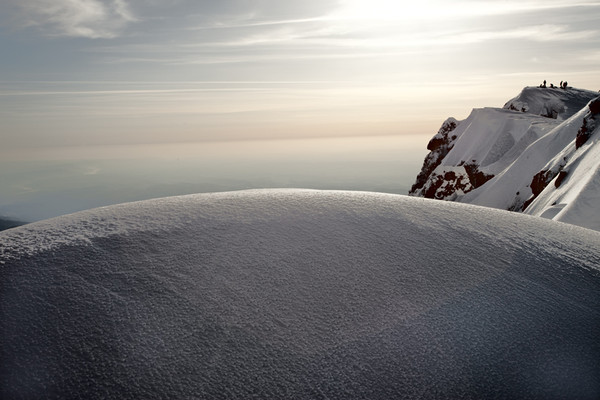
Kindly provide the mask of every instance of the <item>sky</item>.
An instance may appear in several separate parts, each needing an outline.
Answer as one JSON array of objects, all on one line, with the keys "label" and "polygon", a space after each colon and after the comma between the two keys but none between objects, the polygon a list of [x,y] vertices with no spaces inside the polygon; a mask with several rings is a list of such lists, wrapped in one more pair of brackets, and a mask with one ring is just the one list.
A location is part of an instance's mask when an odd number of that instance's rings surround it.
[{"label": "sky", "polygon": [[472,1],[426,0],[413,1],[387,0],[4,0],[0,1],[0,136],[0,156],[26,154],[34,149],[70,146],[165,143],[344,136],[370,136],[416,134],[432,137],[446,117],[465,118],[473,107],[501,106],[526,86],[567,80],[572,86],[600,90],[600,2],[571,0]]}]

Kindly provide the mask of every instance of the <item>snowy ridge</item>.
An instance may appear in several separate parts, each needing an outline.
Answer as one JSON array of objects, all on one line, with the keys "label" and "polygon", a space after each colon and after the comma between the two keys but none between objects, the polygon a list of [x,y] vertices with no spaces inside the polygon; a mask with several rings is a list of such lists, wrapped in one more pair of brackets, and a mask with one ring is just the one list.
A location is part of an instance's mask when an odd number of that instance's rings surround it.
[{"label": "snowy ridge", "polygon": [[584,109],[584,118],[576,139],[570,143],[541,169],[546,173],[547,184],[526,209],[526,213],[586,227],[600,231],[600,218],[596,218],[600,207],[600,120],[600,97]]},{"label": "snowy ridge", "polygon": [[[592,177],[597,174],[598,164],[593,161],[594,148],[597,141],[593,139],[600,124],[595,124],[595,115],[590,108],[599,93],[579,89],[537,88],[528,87],[501,109],[495,108],[475,109],[468,118],[457,125],[455,142],[433,169],[426,157],[423,169],[411,191],[411,195],[462,202],[514,211],[525,211],[529,214],[571,223],[594,229],[600,229],[600,203],[584,196],[592,196],[595,190]],[[559,194],[538,196],[562,170],[565,177],[567,163],[571,174],[570,185],[563,188]],[[578,151],[577,141],[584,140],[591,138],[585,150]],[[581,182],[589,182],[585,194],[575,189],[583,187]],[[589,161],[581,163],[580,157],[590,157]],[[572,190],[571,195],[566,195],[567,187]],[[585,165],[587,169],[579,169],[578,165]],[[581,193],[581,198],[574,193]]]},{"label": "snowy ridge", "polygon": [[569,119],[556,127],[522,150],[517,159],[494,177],[488,184],[469,194],[464,200],[465,202],[484,206],[521,211],[524,204],[533,194],[531,184],[533,177],[544,168],[546,164],[564,150],[566,146],[574,145],[577,129],[581,126],[586,110],[582,110]]},{"label": "snowy ridge", "polygon": [[0,397],[5,398],[306,398],[314,399],[467,398],[598,398],[600,347],[600,233],[566,224],[488,208],[387,194],[298,190],[266,190],[173,197],[96,209],[0,232],[0,303]]}]

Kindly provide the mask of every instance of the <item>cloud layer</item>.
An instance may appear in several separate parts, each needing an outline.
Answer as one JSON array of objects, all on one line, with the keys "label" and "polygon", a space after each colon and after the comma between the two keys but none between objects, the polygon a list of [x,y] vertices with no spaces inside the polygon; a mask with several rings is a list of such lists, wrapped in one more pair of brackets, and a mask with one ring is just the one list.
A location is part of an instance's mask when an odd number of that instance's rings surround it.
[{"label": "cloud layer", "polygon": [[115,38],[129,23],[137,21],[125,0],[30,0],[26,1],[16,0],[9,0],[8,10],[12,15],[13,23],[25,27],[36,27],[46,35],[55,36],[81,37],[90,38]]},{"label": "cloud layer", "polygon": [[[500,105],[525,85],[536,85],[545,79],[556,83],[567,78],[572,85],[596,90],[600,41],[600,2],[555,0],[492,1],[460,0],[187,0],[0,0],[0,51],[11,56],[0,59],[0,127],[4,142],[25,143],[56,142],[56,137],[64,137],[63,143],[119,141],[125,136],[145,142],[150,134],[158,141],[202,139],[334,134],[435,133],[440,122],[450,114],[459,118],[473,107]],[[41,136],[45,129],[53,134]]]}]

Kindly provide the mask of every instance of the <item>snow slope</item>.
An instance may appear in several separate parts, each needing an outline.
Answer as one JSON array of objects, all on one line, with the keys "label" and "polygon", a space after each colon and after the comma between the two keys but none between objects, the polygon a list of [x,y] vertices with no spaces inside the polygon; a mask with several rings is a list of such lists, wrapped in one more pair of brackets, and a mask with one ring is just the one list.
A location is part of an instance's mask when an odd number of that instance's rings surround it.
[{"label": "snow slope", "polygon": [[[475,109],[466,120],[458,122],[452,134],[457,139],[445,145],[448,149],[444,155],[428,156],[412,190],[411,195],[461,202],[528,213],[600,230],[600,198],[596,195],[600,190],[595,184],[599,165],[595,157],[597,140],[593,139],[598,131],[599,124],[595,124],[595,115],[590,108],[599,93],[578,89],[525,88],[520,95],[511,100],[501,109],[495,108]],[[562,171],[568,162],[571,174],[570,185],[562,188],[560,194],[537,196]],[[579,150],[575,140],[585,126],[591,139],[585,146],[586,150]],[[438,163],[432,166],[431,159]],[[583,162],[581,157],[589,159]],[[579,191],[585,185],[585,191]]]},{"label": "snow slope", "polygon": [[536,215],[594,229],[600,231],[600,219],[597,215],[600,207],[600,147],[598,143],[600,139],[600,129],[596,129],[591,141],[578,150],[572,145],[556,156],[543,170],[556,170],[556,177],[552,179],[546,187],[534,201],[526,209],[527,214]]},{"label": "snow slope", "polygon": [[592,399],[600,397],[600,233],[574,226],[494,209],[410,197],[360,192],[329,192],[298,190],[264,190],[174,197],[89,210],[0,232],[0,398],[240,398],[306,399],[565,398]]},{"label": "snow slope", "polygon": [[[501,109],[485,108],[473,110],[469,117],[460,123],[452,133],[456,138],[451,149],[440,161],[439,165],[435,168],[422,188],[413,188],[411,194],[431,198],[453,200],[478,187],[470,178],[465,167],[471,166],[478,172],[493,176],[507,167],[517,158],[524,149],[557,124],[547,118]],[[456,177],[448,178],[447,172],[454,172]]]},{"label": "snow slope", "polygon": [[546,183],[546,187],[538,187],[543,190],[534,198],[525,210],[528,214],[541,216],[586,227],[600,231],[600,219],[597,214],[600,201],[600,128],[600,96],[583,109],[583,120],[577,132],[576,139],[572,141],[544,167],[537,177],[543,177],[542,183]]},{"label": "snow slope", "polygon": [[568,146],[574,143],[577,130],[581,126],[586,109],[579,112],[565,122],[559,125],[522,150],[515,161],[497,174],[487,185],[468,195],[464,202],[505,209],[521,210],[522,204],[533,194],[530,186],[533,176],[543,169],[545,165]]}]

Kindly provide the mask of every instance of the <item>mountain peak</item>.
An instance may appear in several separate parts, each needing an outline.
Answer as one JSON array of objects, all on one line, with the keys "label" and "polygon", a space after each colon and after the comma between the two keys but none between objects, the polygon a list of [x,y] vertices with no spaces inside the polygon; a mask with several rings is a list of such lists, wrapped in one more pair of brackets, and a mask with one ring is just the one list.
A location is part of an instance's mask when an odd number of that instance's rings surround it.
[{"label": "mountain peak", "polygon": [[[595,177],[600,167],[600,153],[597,149],[599,125],[596,121],[600,107],[599,93],[584,89],[549,87],[525,87],[518,96],[508,101],[502,108],[474,109],[467,119],[455,122],[451,141],[441,133],[448,124],[447,120],[440,131],[433,137],[428,147],[431,153],[427,155],[422,169],[409,195],[462,202],[532,214],[600,230],[600,220],[597,202],[584,201],[583,194],[600,193],[600,176],[596,185]],[[554,196],[541,193],[561,186],[569,182]],[[431,148],[431,142],[439,142],[444,144]],[[567,194],[566,187],[572,188]],[[555,180],[555,185],[548,185]]]}]

